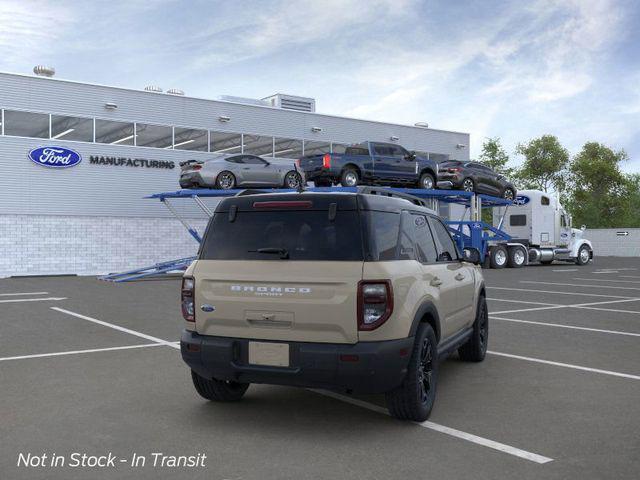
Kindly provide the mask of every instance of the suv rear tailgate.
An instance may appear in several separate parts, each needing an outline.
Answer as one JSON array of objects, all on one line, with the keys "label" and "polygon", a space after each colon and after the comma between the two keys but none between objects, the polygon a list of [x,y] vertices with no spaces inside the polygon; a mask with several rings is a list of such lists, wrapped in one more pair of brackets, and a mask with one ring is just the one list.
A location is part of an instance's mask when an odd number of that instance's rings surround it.
[{"label": "suv rear tailgate", "polygon": [[[198,260],[192,273],[196,283],[195,312],[197,332],[204,335],[271,340],[331,343],[356,343],[358,338],[357,327],[357,286],[362,277],[362,261],[270,261]],[[212,306],[215,310],[208,312],[203,310],[202,305]]]}]

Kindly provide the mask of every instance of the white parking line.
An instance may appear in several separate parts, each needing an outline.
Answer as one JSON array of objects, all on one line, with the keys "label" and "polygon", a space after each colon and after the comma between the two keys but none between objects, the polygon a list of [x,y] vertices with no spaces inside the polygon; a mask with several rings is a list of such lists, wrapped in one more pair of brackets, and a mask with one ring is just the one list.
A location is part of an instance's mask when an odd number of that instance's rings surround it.
[{"label": "white parking line", "polygon": [[624,373],[593,368],[570,364],[529,357],[493,351],[487,351],[487,353],[498,356],[545,364],[573,369],[595,373],[605,374],[607,375],[631,379],[636,380],[640,380],[640,376]]},{"label": "white parking line", "polygon": [[41,298],[19,299],[6,299],[0,300],[0,303],[12,303],[27,302],[50,301],[58,301],[65,300],[68,298],[66,297],[47,297],[45,298]]},{"label": "white parking line", "polygon": [[634,275],[621,275],[618,277],[623,278],[640,278],[640,276]]},{"label": "white parking line", "polygon": [[532,321],[516,319],[498,317],[491,315],[488,317],[493,320],[497,320],[502,321],[537,325],[571,329],[602,333],[630,336],[640,337],[640,333],[625,332],[621,331],[600,329],[568,325],[557,324],[553,323]]},{"label": "white parking line", "polygon": [[579,271],[579,269],[554,269],[553,272],[570,272]]},{"label": "white parking line", "polygon": [[0,294],[0,296],[13,296],[32,295],[46,295],[50,293],[48,292],[27,292],[25,293],[4,293]]},{"label": "white parking line", "polygon": [[71,311],[56,307],[49,307],[53,310],[73,316],[82,319],[101,325],[145,339],[174,348],[178,349],[181,347],[175,342],[171,342],[133,330],[83,315]]},{"label": "white parking line", "polygon": [[549,285],[568,286],[572,286],[586,288],[613,288],[621,290],[631,290],[640,291],[640,287],[626,287],[607,285],[587,285],[583,284],[563,283],[546,282],[538,281],[522,280],[518,283],[527,283]]},{"label": "white parking line", "polygon": [[617,283],[624,283],[639,284],[640,282],[640,281],[622,280],[607,279],[597,278],[599,279],[587,278],[573,277],[572,280],[591,281],[601,281]]},{"label": "white parking line", "polygon": [[[514,447],[482,437],[442,425],[429,421],[423,422],[413,422],[417,425],[464,440],[527,460],[540,464],[544,464],[553,461],[553,459]],[[338,400],[382,414],[389,415],[388,411],[382,407],[367,402],[332,392],[328,391],[313,389],[308,390]]]},{"label": "white parking line", "polygon": [[603,308],[594,307],[594,305],[604,305],[614,303],[636,302],[640,300],[640,298],[631,298],[629,299],[622,299],[576,304],[555,304],[547,304],[550,306],[521,309],[517,309],[504,311],[491,312],[491,314],[500,314],[511,313],[526,312],[555,309],[568,308],[580,308],[613,312],[631,313],[635,314],[640,312],[628,310],[622,310]]},{"label": "white parking line", "polygon": [[572,305],[555,305],[553,306],[538,307],[532,308],[518,309],[502,311],[493,312],[491,313],[498,314],[512,313],[525,312],[537,311],[546,310],[557,309],[570,307]]},{"label": "white parking line", "polygon": [[509,299],[495,298],[487,298],[488,302],[489,301],[508,302],[513,303],[529,304],[547,306],[558,306],[559,304],[548,303],[538,302],[526,301]]},{"label": "white parking line", "polygon": [[90,349],[82,350],[68,351],[49,353],[18,356],[0,358],[0,361],[5,361],[27,359],[47,357],[71,355],[99,352],[122,350],[152,347],[164,345],[160,343],[151,343],[149,344],[134,345],[128,346],[114,347]]},{"label": "white parking line", "polygon": [[564,295],[584,296],[593,297],[604,297],[608,298],[629,299],[636,299],[639,297],[634,297],[614,295],[605,294],[585,293],[568,292],[556,291],[538,290],[521,288],[503,287],[487,286],[486,288],[489,290],[504,290],[525,292],[534,293],[544,293]]}]

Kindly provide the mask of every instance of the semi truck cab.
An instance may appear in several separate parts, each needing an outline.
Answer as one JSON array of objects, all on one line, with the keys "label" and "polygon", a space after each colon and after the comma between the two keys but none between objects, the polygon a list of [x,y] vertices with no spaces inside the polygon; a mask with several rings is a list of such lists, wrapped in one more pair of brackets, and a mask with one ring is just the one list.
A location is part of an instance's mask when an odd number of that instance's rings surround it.
[{"label": "semi truck cab", "polygon": [[[491,247],[489,255],[493,255],[505,248],[510,252],[518,249],[526,254],[523,264],[539,262],[545,264],[551,264],[554,260],[575,262],[580,265],[588,263],[593,257],[593,249],[591,243],[583,237],[585,227],[578,229],[572,227],[572,219],[557,198],[545,192],[537,190],[524,190],[519,192],[512,206],[507,207],[506,211],[502,208],[494,218],[494,226],[500,228],[513,238],[505,245],[498,244]],[[508,253],[506,261],[511,259],[512,255]]]}]

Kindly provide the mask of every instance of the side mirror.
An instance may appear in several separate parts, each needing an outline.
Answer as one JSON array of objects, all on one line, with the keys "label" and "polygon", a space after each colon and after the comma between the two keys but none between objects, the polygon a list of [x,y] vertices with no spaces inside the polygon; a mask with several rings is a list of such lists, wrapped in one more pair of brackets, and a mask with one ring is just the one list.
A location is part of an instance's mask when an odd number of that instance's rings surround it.
[{"label": "side mirror", "polygon": [[480,264],[480,254],[478,250],[474,248],[465,248],[463,251],[463,261],[475,264],[477,265]]},{"label": "side mirror", "polygon": [[416,155],[415,151],[411,151],[406,155],[404,156],[405,160],[411,161],[415,160],[416,156]]},{"label": "side mirror", "polygon": [[586,225],[583,225],[579,228],[583,231],[586,230],[587,226],[586,228]]}]

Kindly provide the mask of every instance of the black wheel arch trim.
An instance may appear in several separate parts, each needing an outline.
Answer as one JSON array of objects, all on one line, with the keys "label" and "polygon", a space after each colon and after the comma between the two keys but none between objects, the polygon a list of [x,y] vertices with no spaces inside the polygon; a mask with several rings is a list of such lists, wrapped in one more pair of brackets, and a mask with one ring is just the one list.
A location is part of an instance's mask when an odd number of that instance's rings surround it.
[{"label": "black wheel arch trim", "polygon": [[413,337],[415,336],[419,325],[424,321],[425,317],[430,317],[432,321],[428,323],[433,327],[438,343],[441,337],[441,332],[439,315],[435,306],[431,301],[427,301],[418,308],[411,326],[409,337]]}]

